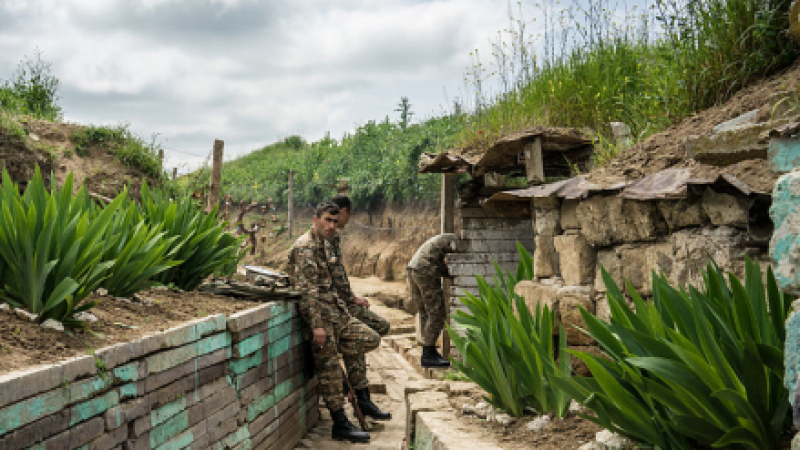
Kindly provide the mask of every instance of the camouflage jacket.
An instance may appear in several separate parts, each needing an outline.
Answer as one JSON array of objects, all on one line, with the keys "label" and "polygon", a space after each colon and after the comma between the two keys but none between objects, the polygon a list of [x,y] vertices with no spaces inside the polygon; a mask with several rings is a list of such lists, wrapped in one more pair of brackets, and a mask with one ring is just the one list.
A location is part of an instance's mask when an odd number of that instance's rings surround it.
[{"label": "camouflage jacket", "polygon": [[351,302],[355,297],[350,285],[343,262],[341,246],[341,238],[338,232],[329,240],[325,241],[325,245],[327,250],[327,254],[330,262],[331,273],[336,290],[340,297],[347,302]]},{"label": "camouflage jacket", "polygon": [[448,270],[444,260],[446,254],[454,252],[454,247],[456,238],[455,234],[449,233],[445,233],[433,237],[426,241],[415,253],[408,265],[409,268],[421,273],[435,278],[439,278],[449,276]]},{"label": "camouflage jacket", "polygon": [[310,229],[296,240],[290,252],[289,258],[294,287],[301,295],[299,306],[301,312],[311,328],[322,328],[325,319],[330,319],[327,314],[347,314],[347,308],[337,291],[332,274],[331,257],[327,254],[325,242],[317,238]]}]

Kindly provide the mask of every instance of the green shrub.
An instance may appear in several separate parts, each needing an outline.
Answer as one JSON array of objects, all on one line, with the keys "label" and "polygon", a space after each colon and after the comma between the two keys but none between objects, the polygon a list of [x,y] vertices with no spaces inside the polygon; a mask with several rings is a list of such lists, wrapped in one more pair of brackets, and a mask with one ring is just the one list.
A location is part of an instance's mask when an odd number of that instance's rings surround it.
[{"label": "green shrub", "polygon": [[110,267],[102,286],[112,295],[120,297],[128,297],[155,284],[152,280],[158,274],[169,268],[177,265],[181,262],[168,259],[180,249],[172,244],[177,240],[176,236],[166,237],[161,224],[157,223],[150,224],[144,221],[136,205],[130,202],[126,208],[120,208],[106,229],[104,235],[104,245],[103,259],[116,262]]},{"label": "green shrub", "polygon": [[73,133],[72,138],[75,150],[80,156],[86,156],[92,146],[101,146],[118,157],[125,165],[138,168],[153,178],[159,180],[163,178],[161,163],[159,156],[160,146],[154,142],[147,143],[141,138],[133,134],[127,125],[120,125],[115,127],[91,126],[79,129]]},{"label": "green shrub", "polygon": [[55,121],[61,118],[61,108],[58,104],[58,95],[59,81],[51,72],[51,64],[41,60],[41,53],[37,51],[35,59],[25,58],[18,66],[13,78],[5,82],[0,88],[0,108],[20,114],[24,114],[46,120]]},{"label": "green shrub", "polygon": [[780,292],[771,269],[767,273],[766,287],[758,264],[747,259],[744,285],[731,273],[727,282],[720,268],[710,264],[704,273],[703,291],[692,286],[679,290],[671,286],[663,275],[653,277],[653,302],[646,302],[629,286],[634,306],[629,306],[620,290],[604,269],[602,273],[611,307],[611,319],[607,323],[582,310],[588,333],[597,340],[610,359],[602,358],[579,352],[572,352],[587,363],[594,378],[560,377],[554,383],[597,414],[586,418],[635,440],[666,449],[722,448],[779,449],[779,438],[789,419],[788,393],[783,384],[784,369],[783,352],[785,337],[784,323],[791,305],[789,297]]},{"label": "green shrub", "polygon": [[155,279],[165,285],[172,284],[184,290],[193,290],[209,275],[221,271],[223,275],[230,276],[238,263],[246,255],[246,249],[241,248],[243,237],[235,237],[224,231],[227,224],[219,221],[216,207],[209,213],[202,212],[190,197],[171,199],[165,192],[151,191],[146,182],[141,186],[141,214],[144,221],[153,226],[159,226],[171,243],[166,253],[174,260],[182,262],[156,274]]},{"label": "green shrub", "polygon": [[571,361],[566,349],[566,341],[561,339],[557,354],[559,362],[554,361],[553,335],[555,315],[548,307],[539,308],[532,314],[521,296],[514,293],[514,287],[519,280],[532,278],[532,257],[519,243],[518,248],[522,258],[516,274],[505,274],[496,266],[497,273],[494,285],[489,285],[483,277],[478,276],[479,296],[468,295],[461,298],[471,314],[458,310],[453,319],[465,329],[464,338],[448,325],[448,332],[463,358],[461,362],[453,360],[454,366],[489,393],[488,402],[514,416],[521,416],[528,407],[543,415],[553,410],[558,417],[563,417],[567,412],[571,398],[562,391],[554,389],[550,382],[558,365],[561,373],[571,373]]},{"label": "green shrub", "polygon": [[103,282],[114,262],[103,260],[103,235],[125,197],[123,193],[102,210],[98,211],[82,187],[76,196],[72,193],[73,183],[71,173],[67,178],[62,188],[48,192],[38,167],[23,196],[4,168],[2,190],[0,190],[0,281],[0,296],[14,307],[24,308],[40,316],[40,321],[51,319],[59,320],[70,326],[81,326],[72,317],[74,313],[90,309],[96,303],[83,301]]}]

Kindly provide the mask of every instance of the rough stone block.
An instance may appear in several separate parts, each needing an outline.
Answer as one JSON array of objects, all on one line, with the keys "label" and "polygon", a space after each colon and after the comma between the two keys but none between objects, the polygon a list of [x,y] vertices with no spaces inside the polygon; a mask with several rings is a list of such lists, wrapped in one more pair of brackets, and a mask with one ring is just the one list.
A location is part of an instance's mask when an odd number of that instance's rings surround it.
[{"label": "rough stone block", "polygon": [[559,256],[556,250],[554,242],[554,236],[548,235],[537,235],[535,238],[535,249],[533,253],[533,265],[534,277],[539,278],[550,277],[559,274]]},{"label": "rough stone block", "polygon": [[164,338],[164,345],[168,348],[178,347],[196,341],[205,336],[219,332],[224,331],[226,327],[226,318],[224,314],[216,314],[187,323],[167,330],[163,332]]},{"label": "rough stone block", "polygon": [[556,325],[558,325],[560,316],[558,306],[558,302],[559,298],[558,293],[562,285],[552,281],[540,281],[524,280],[517,283],[515,287],[515,293],[523,297],[527,306],[532,313],[535,311],[538,305],[547,306],[551,311],[555,311]]},{"label": "rough stone block", "polygon": [[667,224],[670,231],[680,230],[679,229],[706,225],[709,221],[702,204],[699,199],[691,198],[692,199],[670,200],[659,200],[657,203],[659,211]]},{"label": "rough stone block", "polygon": [[[577,376],[586,377],[591,376],[591,372],[585,362],[581,359],[570,354],[573,367],[573,374]],[[594,356],[607,358],[607,357],[600,347],[591,345],[589,346],[568,346],[568,349],[583,352]]]},{"label": "rough stone block", "polygon": [[532,199],[533,219],[533,228],[536,235],[548,235],[553,236],[559,234],[561,230],[560,219],[560,206],[559,199],[555,197],[549,197],[545,198],[538,198]]},{"label": "rough stone block", "polygon": [[228,321],[228,329],[232,332],[241,332],[241,331],[268,320],[274,315],[287,311],[289,307],[288,302],[283,301],[279,302],[267,303],[257,307],[243,311],[235,313],[229,316]]},{"label": "rough stone block", "polygon": [[742,194],[736,195],[715,192],[712,188],[707,187],[704,192],[702,199],[702,206],[711,223],[718,226],[729,226],[746,229],[748,225],[749,210],[753,204],[754,200]]},{"label": "rough stone block", "polygon": [[70,415],[68,410],[62,410],[40,420],[23,427],[11,433],[8,433],[0,437],[0,448],[5,449],[18,449],[25,448],[48,437],[53,436],[65,430],[69,427]]},{"label": "rough stone block", "polygon": [[589,284],[594,282],[596,254],[595,250],[583,236],[579,235],[563,235],[556,236],[554,242],[558,255],[561,275],[566,285],[582,285]]},{"label": "rough stone block", "polygon": [[640,295],[647,296],[652,295],[652,271],[658,273],[662,272],[668,276],[673,272],[674,263],[673,248],[669,242],[659,244],[646,244],[624,245],[619,249],[622,278],[625,284],[618,284],[620,288],[627,287],[628,282]]},{"label": "rough stone block", "polygon": [[742,233],[733,228],[727,227],[717,228],[687,229],[678,231],[670,236],[670,241],[673,247],[674,261],[672,274],[668,277],[673,285],[682,286],[689,284],[700,287],[703,281],[701,272],[707,265],[711,258],[725,271],[731,271],[739,276],[743,275],[744,260],[743,237]]},{"label": "rough stone block", "polygon": [[596,195],[581,202],[577,208],[577,215],[581,225],[581,232],[590,244],[594,246],[605,246],[629,242],[650,241],[666,233],[667,227],[660,214],[656,202],[630,200],[626,200],[616,196],[602,196]]},{"label": "rough stone block", "polygon": [[582,307],[590,313],[594,314],[595,310],[595,305],[592,297],[590,294],[572,291],[565,291],[559,295],[559,311],[566,336],[568,345],[592,345],[595,341],[590,337],[577,328],[586,329],[586,326],[580,313],[579,307]]},{"label": "rough stone block", "polygon": [[766,159],[769,141],[761,137],[762,133],[776,127],[776,122],[766,122],[741,126],[725,131],[712,134],[690,136],[685,139],[684,144],[687,158],[714,165],[728,165],[751,159]]},{"label": "rough stone block", "polygon": [[768,149],[768,159],[770,166],[770,170],[776,173],[785,173],[790,172],[800,166],[800,140],[795,137],[773,137],[770,141]]},{"label": "rough stone block", "polygon": [[[774,188],[770,210],[770,216],[775,226],[775,230],[770,242],[770,253],[776,279],[779,285],[784,291],[793,295],[800,295],[800,246],[800,192],[800,171],[794,171],[780,177],[776,183]],[[0,395],[4,395],[1,390]]]},{"label": "rough stone block", "polygon": [[580,229],[581,225],[578,218],[577,209],[580,201],[576,200],[569,200],[565,199],[561,204],[560,221],[561,228],[565,230],[570,229]]},{"label": "rough stone block", "polygon": [[597,292],[606,292],[606,288],[604,280],[603,280],[601,268],[605,270],[619,286],[622,286],[621,282],[623,278],[622,275],[622,267],[619,255],[619,247],[613,247],[598,250],[596,253],[597,262],[594,283],[594,287]]},{"label": "rough stone block", "polygon": [[[436,411],[423,411],[418,414],[413,428],[414,434],[413,448],[422,449],[452,450],[459,449],[490,450],[497,450],[502,449],[474,431],[474,427],[465,421],[459,420],[451,413]],[[407,442],[410,442],[411,430],[407,430]]]},{"label": "rough stone block", "polygon": [[611,314],[610,303],[608,298],[606,294],[601,294],[595,297],[595,316],[602,320],[606,322],[610,322]]},{"label": "rough stone block", "polygon": [[106,450],[111,449],[122,443],[127,439],[128,431],[126,427],[119,427],[112,431],[108,432],[93,440],[87,444],[87,450]]}]

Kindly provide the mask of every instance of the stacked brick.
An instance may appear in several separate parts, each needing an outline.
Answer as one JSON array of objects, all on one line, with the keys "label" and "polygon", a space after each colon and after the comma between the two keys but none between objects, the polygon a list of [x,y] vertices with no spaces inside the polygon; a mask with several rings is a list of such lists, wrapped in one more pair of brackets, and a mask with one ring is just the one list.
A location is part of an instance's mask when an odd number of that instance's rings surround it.
[{"label": "stacked brick", "polygon": [[[465,206],[460,209],[461,227],[458,244],[459,252],[447,255],[446,262],[450,273],[454,278],[451,294],[456,297],[469,293],[478,295],[476,275],[480,275],[491,282],[496,272],[496,264],[501,270],[515,272],[520,259],[517,242],[523,245],[529,252],[533,253],[534,237],[531,232],[532,222],[529,218],[506,218],[500,217],[478,206]],[[461,303],[456,301],[451,312],[464,307]]]},{"label": "stacked brick", "polygon": [[0,449],[171,449],[250,449],[290,448],[315,424],[319,414],[315,378],[307,380],[303,371],[303,346],[296,303],[279,300],[227,317],[217,314],[153,335],[99,350],[95,354],[44,367],[0,376]]}]

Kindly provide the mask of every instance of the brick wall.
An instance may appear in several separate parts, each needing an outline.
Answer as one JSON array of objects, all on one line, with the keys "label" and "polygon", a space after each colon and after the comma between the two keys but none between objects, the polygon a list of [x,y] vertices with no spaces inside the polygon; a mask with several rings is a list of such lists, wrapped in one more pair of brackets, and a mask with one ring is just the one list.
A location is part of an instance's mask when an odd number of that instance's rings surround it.
[{"label": "brick wall", "polygon": [[281,449],[293,447],[316,422],[319,417],[316,378],[306,379],[303,373],[303,350],[296,302],[277,301],[229,316],[214,315],[153,335],[102,349],[90,355],[55,364],[0,376],[0,449],[207,449]]}]

